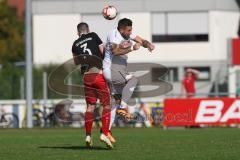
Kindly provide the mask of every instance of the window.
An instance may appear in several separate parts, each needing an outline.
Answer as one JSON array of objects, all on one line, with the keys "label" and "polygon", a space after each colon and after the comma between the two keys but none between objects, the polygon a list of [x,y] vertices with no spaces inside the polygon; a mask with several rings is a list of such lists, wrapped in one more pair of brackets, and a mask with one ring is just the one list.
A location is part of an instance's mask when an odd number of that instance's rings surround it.
[{"label": "window", "polygon": [[[152,82],[157,82],[161,80],[163,80],[171,82],[177,82],[179,79],[178,72],[178,68],[176,67],[172,67],[168,68],[152,68]],[[167,71],[167,75],[166,73]]]},{"label": "window", "polygon": [[185,42],[204,41],[208,41],[208,13],[206,12],[182,12],[178,13],[156,13],[152,14],[152,41],[155,42]]},{"label": "window", "polygon": [[191,13],[168,13],[168,34],[171,35],[175,35],[192,34],[207,34],[208,32],[208,14],[206,13],[193,13],[189,12]]},{"label": "window", "polygon": [[163,35],[167,34],[166,29],[166,14],[160,13],[155,13],[157,14],[153,14],[152,17],[152,23],[153,21],[152,25],[153,25],[152,29],[153,35]]},{"label": "window", "polygon": [[206,34],[197,34],[195,35],[152,35],[152,42],[195,42],[208,41],[208,35]]}]

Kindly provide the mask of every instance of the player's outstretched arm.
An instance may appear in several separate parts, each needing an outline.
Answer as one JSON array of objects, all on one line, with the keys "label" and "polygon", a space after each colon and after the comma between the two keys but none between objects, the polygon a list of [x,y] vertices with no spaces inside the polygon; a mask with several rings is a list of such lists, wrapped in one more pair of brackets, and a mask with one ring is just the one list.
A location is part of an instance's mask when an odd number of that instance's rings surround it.
[{"label": "player's outstretched arm", "polygon": [[145,48],[147,48],[150,52],[155,49],[155,46],[150,42],[144,39],[139,36],[136,36],[133,40],[138,43],[139,43]]}]

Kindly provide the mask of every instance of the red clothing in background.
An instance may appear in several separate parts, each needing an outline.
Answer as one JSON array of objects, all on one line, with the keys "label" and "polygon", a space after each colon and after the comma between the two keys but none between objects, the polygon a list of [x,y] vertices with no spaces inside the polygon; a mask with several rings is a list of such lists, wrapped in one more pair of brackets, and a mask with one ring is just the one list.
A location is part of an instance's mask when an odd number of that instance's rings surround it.
[{"label": "red clothing in background", "polygon": [[195,84],[196,76],[193,74],[192,76],[188,76],[184,77],[184,80],[183,78],[182,83],[186,91],[187,95],[187,97],[193,97],[195,94]]}]

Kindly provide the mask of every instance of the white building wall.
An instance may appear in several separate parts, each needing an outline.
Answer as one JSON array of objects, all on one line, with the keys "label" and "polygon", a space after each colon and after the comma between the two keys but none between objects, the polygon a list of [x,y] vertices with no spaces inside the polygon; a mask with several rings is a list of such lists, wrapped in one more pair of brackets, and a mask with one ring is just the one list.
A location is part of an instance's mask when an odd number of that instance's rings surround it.
[{"label": "white building wall", "polygon": [[[226,60],[227,54],[227,40],[237,36],[237,31],[239,16],[239,12],[221,11],[212,11],[208,13],[209,17],[208,19],[209,23],[209,41],[205,42],[187,42],[155,43],[156,49],[150,54],[147,49],[143,48],[139,50],[129,54],[129,62],[179,62],[210,61]],[[71,52],[71,47],[74,40],[78,38],[77,35],[76,26],[80,21],[82,19],[87,22],[89,18],[89,23],[91,30],[97,32],[104,41],[108,31],[117,26],[117,20],[112,21],[108,21],[104,19],[99,15],[94,16],[85,14],[82,15],[78,14],[63,14],[55,15],[50,14],[46,15],[33,15],[33,44],[34,62],[35,64],[54,63],[61,63],[66,61],[72,57]],[[152,15],[148,12],[130,12],[128,13],[121,13],[118,18],[119,19],[125,17],[129,18],[133,20],[133,32],[146,39],[151,41],[152,31]]]},{"label": "white building wall", "polygon": [[[155,43],[156,49],[152,54],[148,54],[147,50],[142,48],[141,50],[134,52],[136,53],[129,54],[129,62],[175,62],[173,61],[182,62],[190,61],[188,62],[199,61],[213,61],[226,60],[228,48],[227,44],[227,40],[233,38],[237,38],[237,31],[239,16],[239,12],[219,11],[213,11],[209,13],[209,42],[187,42]],[[128,13],[130,14],[123,14],[123,15],[132,19],[134,23],[133,25],[135,33],[136,33],[149,40],[151,39],[151,23],[144,23],[147,22],[151,22],[151,14],[145,13],[144,21],[142,20],[143,18],[142,14]]]},{"label": "white building wall", "polygon": [[90,31],[95,32],[97,33],[100,38],[101,38],[103,42],[106,42],[106,40],[108,32],[114,28],[116,28],[117,24],[118,24],[119,16],[112,20],[108,20],[104,19],[104,17],[100,14],[81,14],[81,20],[84,22],[88,23],[90,30]]},{"label": "white building wall", "polygon": [[[186,42],[179,43],[173,42],[175,43],[155,43],[156,49],[151,53],[149,53],[147,49],[143,48],[130,54],[129,55],[129,62],[149,62],[180,61],[186,61],[213,60],[216,58],[212,56],[211,55],[211,50],[209,42],[190,42],[192,43]],[[133,20],[133,32],[134,32],[144,38],[151,41],[152,32],[151,27],[152,22],[151,19],[151,14],[149,13],[125,13],[120,15],[122,16],[120,17],[127,17]]]},{"label": "white building wall", "polygon": [[55,15],[50,14],[46,15],[34,15],[33,18],[33,56],[34,64],[43,64],[56,63],[60,63],[64,62],[68,60],[73,57],[72,56],[71,49],[73,41],[78,38],[77,34],[77,30],[76,27],[80,20],[80,15],[78,14],[61,14]]},{"label": "white building wall", "polygon": [[214,57],[214,60],[225,60],[227,59],[228,51],[228,40],[232,39],[237,37],[238,24],[239,22],[240,14],[239,12],[221,11],[211,11],[209,16],[210,18],[210,35],[209,33],[213,57]]}]

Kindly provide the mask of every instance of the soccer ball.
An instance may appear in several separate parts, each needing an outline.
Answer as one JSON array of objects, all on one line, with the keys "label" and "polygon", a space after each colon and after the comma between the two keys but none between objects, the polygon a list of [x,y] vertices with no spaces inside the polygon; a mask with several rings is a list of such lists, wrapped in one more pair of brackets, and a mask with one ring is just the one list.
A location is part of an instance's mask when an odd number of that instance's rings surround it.
[{"label": "soccer ball", "polygon": [[113,6],[109,5],[109,6],[104,7],[102,13],[103,17],[108,20],[110,20],[114,19],[117,15],[117,9]]}]

